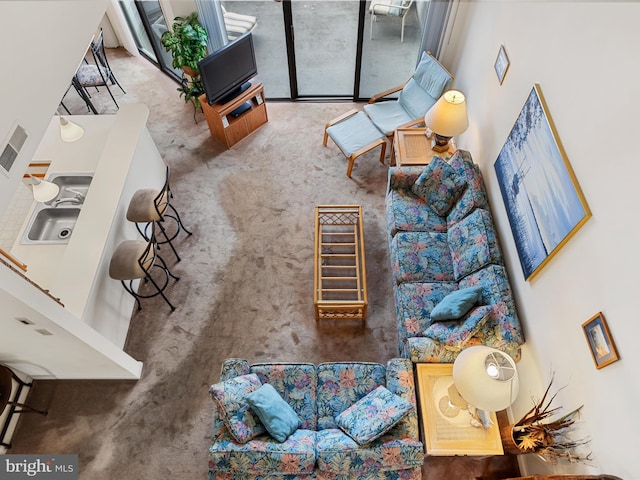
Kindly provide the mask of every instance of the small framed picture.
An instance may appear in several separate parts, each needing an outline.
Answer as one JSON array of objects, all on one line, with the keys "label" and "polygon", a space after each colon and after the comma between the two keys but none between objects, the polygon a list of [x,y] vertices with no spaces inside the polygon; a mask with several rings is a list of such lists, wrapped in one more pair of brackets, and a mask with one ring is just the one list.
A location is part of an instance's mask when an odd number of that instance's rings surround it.
[{"label": "small framed picture", "polygon": [[503,82],[510,64],[506,51],[503,45],[501,45],[495,62],[494,67],[501,86]]},{"label": "small framed picture", "polygon": [[596,368],[600,369],[620,359],[603,314],[600,312],[582,324],[582,327],[588,343]]}]

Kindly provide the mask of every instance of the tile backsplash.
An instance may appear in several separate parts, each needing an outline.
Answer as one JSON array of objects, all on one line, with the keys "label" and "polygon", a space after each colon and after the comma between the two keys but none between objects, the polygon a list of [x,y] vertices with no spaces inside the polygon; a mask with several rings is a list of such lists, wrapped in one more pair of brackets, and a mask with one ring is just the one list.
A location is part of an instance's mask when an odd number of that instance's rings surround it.
[{"label": "tile backsplash", "polygon": [[17,189],[4,213],[0,219],[0,248],[9,253],[20,232],[22,226],[34,201],[31,191],[23,182],[20,182]]}]

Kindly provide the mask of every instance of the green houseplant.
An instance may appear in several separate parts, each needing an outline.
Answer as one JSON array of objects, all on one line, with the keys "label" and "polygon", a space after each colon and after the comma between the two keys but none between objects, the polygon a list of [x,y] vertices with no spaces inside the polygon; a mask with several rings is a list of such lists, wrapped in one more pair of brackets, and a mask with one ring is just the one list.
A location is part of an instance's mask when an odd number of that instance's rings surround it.
[{"label": "green houseplant", "polygon": [[574,439],[571,434],[571,428],[579,417],[582,406],[577,408],[566,414],[551,418],[559,413],[560,407],[550,407],[559,392],[549,395],[553,382],[552,378],[542,398],[517,422],[502,428],[501,432],[505,453],[518,454],[534,453],[546,462],[557,463],[560,459],[574,463],[588,463],[591,459],[590,453],[584,454],[578,451],[583,446],[590,442],[589,437]]},{"label": "green houseplant", "polygon": [[198,98],[204,91],[198,70],[198,62],[207,55],[207,32],[199,22],[197,11],[186,17],[175,17],[172,29],[162,33],[161,42],[165,49],[172,54],[172,66],[183,70],[182,86],[177,89],[187,102],[192,101],[196,108],[200,108],[200,103]]}]

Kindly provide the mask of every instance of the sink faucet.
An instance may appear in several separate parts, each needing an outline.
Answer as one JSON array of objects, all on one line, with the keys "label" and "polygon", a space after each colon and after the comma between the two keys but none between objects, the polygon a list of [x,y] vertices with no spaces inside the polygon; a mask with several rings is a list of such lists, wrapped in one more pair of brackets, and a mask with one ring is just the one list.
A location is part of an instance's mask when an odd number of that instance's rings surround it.
[{"label": "sink faucet", "polygon": [[71,188],[67,188],[68,191],[74,194],[74,197],[65,197],[57,199],[52,202],[52,207],[57,208],[60,204],[67,203],[71,203],[75,205],[82,205],[86,197],[80,192]]},{"label": "sink faucet", "polygon": [[76,196],[76,197],[61,198],[56,200],[51,205],[55,208],[64,203],[71,203],[75,205],[80,205],[83,203],[83,199]]}]

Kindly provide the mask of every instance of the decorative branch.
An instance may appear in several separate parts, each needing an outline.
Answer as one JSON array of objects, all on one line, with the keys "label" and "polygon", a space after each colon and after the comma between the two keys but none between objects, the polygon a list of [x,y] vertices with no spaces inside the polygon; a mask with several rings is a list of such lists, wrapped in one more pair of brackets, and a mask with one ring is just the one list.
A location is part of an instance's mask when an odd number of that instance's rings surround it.
[{"label": "decorative branch", "polygon": [[575,422],[579,419],[583,405],[560,417],[552,419],[561,409],[561,407],[551,407],[559,392],[567,386],[563,387],[550,396],[551,388],[554,380],[553,375],[541,399],[535,403],[533,407],[517,422],[512,427],[513,438],[521,453],[532,453],[536,454],[545,461],[551,463],[557,463],[560,459],[574,463],[586,463],[591,461],[591,452],[586,454],[577,453],[576,449],[590,443],[590,438],[586,437],[575,440],[568,438],[567,436]]}]

